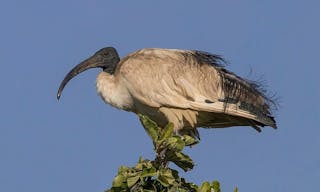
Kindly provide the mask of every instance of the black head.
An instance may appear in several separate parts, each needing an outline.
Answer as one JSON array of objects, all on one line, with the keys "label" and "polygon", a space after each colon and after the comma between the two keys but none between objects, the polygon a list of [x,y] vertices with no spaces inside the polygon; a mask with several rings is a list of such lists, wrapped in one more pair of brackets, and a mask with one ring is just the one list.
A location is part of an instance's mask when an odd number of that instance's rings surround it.
[{"label": "black head", "polygon": [[59,99],[64,88],[69,81],[74,77],[82,72],[91,68],[101,68],[106,72],[110,74],[113,74],[118,63],[119,63],[120,59],[117,52],[115,48],[111,47],[105,47],[107,48],[103,48],[98,51],[92,56],[82,62],[74,67],[65,77],[63,81],[62,81],[58,90],[57,97],[57,99]]}]

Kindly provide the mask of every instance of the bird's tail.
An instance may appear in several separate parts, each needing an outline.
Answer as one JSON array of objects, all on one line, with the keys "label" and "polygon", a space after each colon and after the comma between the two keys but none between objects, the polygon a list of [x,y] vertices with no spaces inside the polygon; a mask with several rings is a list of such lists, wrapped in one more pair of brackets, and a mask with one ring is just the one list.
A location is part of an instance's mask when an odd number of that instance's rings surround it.
[{"label": "bird's tail", "polygon": [[193,102],[191,106],[199,111],[202,111],[202,117],[200,112],[199,126],[212,127],[219,127],[242,126],[251,126],[260,132],[261,131],[260,127],[268,126],[272,127],[276,129],[277,127],[274,117],[266,114],[260,113],[257,111],[252,110],[250,111],[240,103],[232,104],[228,104],[226,107],[224,102],[206,103]]}]

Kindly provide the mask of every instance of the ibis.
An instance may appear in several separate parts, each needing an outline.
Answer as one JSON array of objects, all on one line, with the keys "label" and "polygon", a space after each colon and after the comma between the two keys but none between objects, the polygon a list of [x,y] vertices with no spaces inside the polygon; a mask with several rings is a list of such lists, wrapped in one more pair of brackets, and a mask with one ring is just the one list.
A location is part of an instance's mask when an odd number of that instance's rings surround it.
[{"label": "ibis", "polygon": [[57,99],[59,99],[66,84],[75,76],[91,68],[101,68],[102,70],[98,75],[96,81],[97,92],[105,102],[117,108],[138,114],[146,115],[160,126],[164,126],[171,121],[174,125],[174,130],[176,134],[182,135],[186,134],[199,139],[199,134],[196,128],[224,128],[238,126],[249,126],[260,132],[262,127],[269,126],[274,128],[278,127],[272,113],[275,102],[267,94],[264,87],[258,83],[241,77],[226,69],[225,62],[221,56],[202,51],[192,50],[167,49],[157,48],[147,48],[136,51],[120,59],[116,49],[112,47],[107,47],[101,49],[91,56],[74,67],[65,77],[61,83],[57,95]]}]

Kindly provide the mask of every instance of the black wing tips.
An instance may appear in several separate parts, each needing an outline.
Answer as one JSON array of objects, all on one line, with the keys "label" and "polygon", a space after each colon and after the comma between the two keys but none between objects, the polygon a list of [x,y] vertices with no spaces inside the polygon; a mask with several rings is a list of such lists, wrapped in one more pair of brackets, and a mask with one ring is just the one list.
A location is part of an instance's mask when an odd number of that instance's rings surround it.
[{"label": "black wing tips", "polygon": [[263,119],[265,120],[258,119],[260,120],[249,120],[249,122],[250,126],[258,132],[262,132],[262,128],[266,126],[269,126],[275,129],[277,129],[276,121],[275,121],[274,117],[270,116],[267,116]]},{"label": "black wing tips", "polygon": [[275,118],[273,116],[269,116],[267,117],[271,120],[269,121],[272,121],[272,124],[268,125],[269,126],[275,129],[277,129],[278,128],[276,122]]},{"label": "black wing tips", "polygon": [[228,106],[228,104],[240,103],[239,109],[240,108],[256,116],[258,121],[252,122],[252,126],[258,131],[262,131],[259,127],[269,126],[275,129],[277,128],[276,122],[274,117],[272,116],[272,112],[277,109],[278,104],[274,96],[269,96],[266,87],[262,82],[258,81],[254,81],[243,78],[224,68],[228,64],[222,56],[202,51],[193,50],[189,52],[184,53],[185,58],[190,57],[194,60],[199,64],[208,64],[214,67],[217,71],[221,79],[221,83],[225,98],[221,98],[225,104],[225,110]]},{"label": "black wing tips", "polygon": [[195,63],[201,65],[207,64],[211,65],[216,68],[224,68],[227,64],[226,60],[220,55],[212,54],[207,52],[195,50],[187,50],[179,53],[183,56],[186,61],[192,61],[189,63]]},{"label": "black wing tips", "polygon": [[216,67],[224,68],[227,64],[226,60],[220,55],[214,54],[212,54],[207,52],[195,50],[191,52],[193,56],[198,62],[199,63],[204,63],[212,65]]}]

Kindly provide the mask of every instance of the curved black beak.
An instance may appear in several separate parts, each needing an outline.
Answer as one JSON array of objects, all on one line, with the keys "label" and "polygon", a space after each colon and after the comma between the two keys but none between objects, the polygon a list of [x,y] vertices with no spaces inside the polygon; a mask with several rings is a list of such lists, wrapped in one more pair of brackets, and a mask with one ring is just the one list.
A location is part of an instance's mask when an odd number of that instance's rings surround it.
[{"label": "curved black beak", "polygon": [[103,68],[105,64],[100,61],[99,60],[95,55],[91,57],[82,62],[74,67],[65,77],[61,83],[58,90],[57,95],[57,99],[59,100],[63,90],[66,85],[72,78],[81,73],[91,68]]},{"label": "curved black beak", "polygon": [[106,72],[113,74],[115,70],[117,64],[120,60],[120,59],[117,52],[115,48],[111,47],[105,47],[107,48],[103,48],[98,51],[92,56],[74,67],[65,77],[61,83],[58,90],[57,95],[57,97],[58,101],[60,97],[64,88],[69,81],[74,77],[79,74],[91,68],[101,68]]}]

